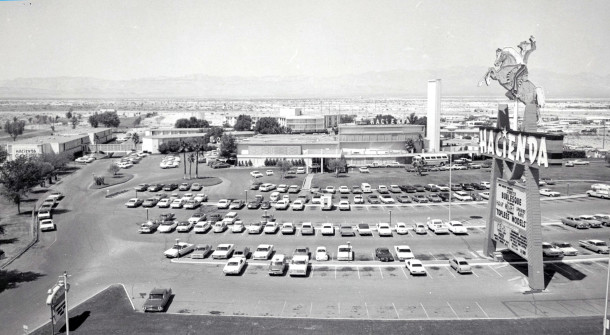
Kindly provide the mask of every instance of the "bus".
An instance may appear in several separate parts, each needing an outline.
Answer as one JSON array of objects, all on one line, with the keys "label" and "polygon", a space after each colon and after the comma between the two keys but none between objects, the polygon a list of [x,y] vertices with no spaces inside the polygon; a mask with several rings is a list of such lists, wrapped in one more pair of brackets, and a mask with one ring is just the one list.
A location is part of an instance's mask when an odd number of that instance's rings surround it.
[{"label": "bus", "polygon": [[413,161],[423,161],[423,165],[434,166],[443,166],[449,164],[449,158],[447,154],[443,153],[423,153],[418,155],[414,156]]}]

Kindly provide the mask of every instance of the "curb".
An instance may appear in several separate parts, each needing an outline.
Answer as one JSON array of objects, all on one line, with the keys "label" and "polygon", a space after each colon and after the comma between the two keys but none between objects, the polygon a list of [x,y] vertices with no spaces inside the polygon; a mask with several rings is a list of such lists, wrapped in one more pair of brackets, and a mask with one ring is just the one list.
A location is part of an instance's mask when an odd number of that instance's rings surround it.
[{"label": "curb", "polygon": [[33,236],[31,241],[21,250],[15,255],[9,258],[8,261],[1,265],[0,269],[4,269],[7,267],[26,252],[35,244],[39,241],[39,235],[38,226],[35,214],[38,207],[38,201],[32,211],[31,225],[33,232]]}]

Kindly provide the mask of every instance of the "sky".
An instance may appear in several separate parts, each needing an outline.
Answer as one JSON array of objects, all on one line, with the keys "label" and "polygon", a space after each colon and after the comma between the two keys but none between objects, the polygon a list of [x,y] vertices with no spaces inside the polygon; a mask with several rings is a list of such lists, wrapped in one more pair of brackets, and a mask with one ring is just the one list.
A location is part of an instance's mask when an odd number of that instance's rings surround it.
[{"label": "sky", "polygon": [[425,70],[452,67],[491,67],[497,47],[515,46],[533,34],[539,47],[529,60],[530,73],[534,68],[565,74],[593,73],[610,75],[610,62],[604,60],[610,55],[609,21],[610,1],[373,1],[293,1],[89,0],[0,1],[0,80],[27,78],[70,76],[120,80],[164,76],[185,76],[195,74],[215,76],[296,76],[327,77],[391,70]]}]

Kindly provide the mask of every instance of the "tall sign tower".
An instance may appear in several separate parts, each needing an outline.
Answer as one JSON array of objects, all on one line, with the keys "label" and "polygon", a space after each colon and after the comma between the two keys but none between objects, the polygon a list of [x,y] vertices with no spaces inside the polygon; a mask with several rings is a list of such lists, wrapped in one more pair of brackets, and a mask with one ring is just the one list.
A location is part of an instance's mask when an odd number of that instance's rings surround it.
[{"label": "tall sign tower", "polygon": [[441,100],[441,79],[428,80],[427,99],[427,123],[426,134],[429,144],[429,152],[436,152],[440,151],[440,122]]}]

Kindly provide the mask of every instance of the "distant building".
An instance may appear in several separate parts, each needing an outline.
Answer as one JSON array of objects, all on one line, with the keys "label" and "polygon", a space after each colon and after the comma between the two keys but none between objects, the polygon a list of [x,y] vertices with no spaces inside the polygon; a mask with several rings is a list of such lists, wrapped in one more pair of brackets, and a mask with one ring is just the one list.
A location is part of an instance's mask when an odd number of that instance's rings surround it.
[{"label": "distant building", "polygon": [[42,136],[18,140],[14,142],[10,142],[5,145],[6,150],[8,154],[7,160],[12,160],[19,156],[24,155],[26,156],[37,155],[48,153],[53,153],[57,154],[65,152],[73,154],[79,154],[88,150],[88,146],[90,143],[90,138],[88,134],[79,134],[81,135],[65,136],[60,135],[54,136]]},{"label": "distant building", "polygon": [[[327,132],[328,129],[335,127],[339,124],[340,114],[327,114],[323,115],[319,114],[303,114],[302,108],[281,108],[278,115],[265,115],[251,116],[253,130],[260,118],[267,117],[275,118],[280,126],[290,128],[292,133],[322,133]],[[239,116],[226,116],[226,125],[234,126],[238,117]]]}]

